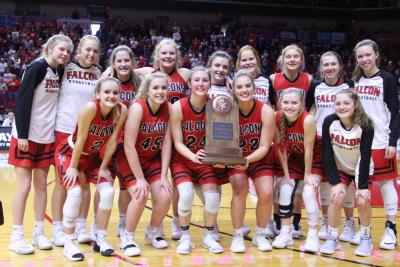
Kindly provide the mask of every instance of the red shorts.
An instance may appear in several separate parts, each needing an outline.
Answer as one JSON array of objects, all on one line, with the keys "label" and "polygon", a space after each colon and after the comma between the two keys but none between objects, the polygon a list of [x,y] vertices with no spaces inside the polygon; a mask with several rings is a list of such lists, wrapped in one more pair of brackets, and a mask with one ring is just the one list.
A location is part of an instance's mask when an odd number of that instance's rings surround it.
[{"label": "red shorts", "polygon": [[[98,180],[98,175],[99,169],[101,165],[101,160],[98,154],[92,155],[81,155],[78,164],[78,169],[80,172],[84,172],[87,182],[92,182],[90,183],[96,184],[104,182],[109,182],[107,178],[101,177]],[[64,144],[60,146],[59,153],[57,157],[56,164],[55,164],[58,172],[60,175],[60,183],[64,185],[64,181],[63,178],[70,164],[73,150],[68,144]],[[77,178],[74,185],[79,185],[80,183]]]},{"label": "red shorts", "polygon": [[[345,185],[348,186],[353,182],[355,182],[355,176],[350,175],[345,173],[345,172],[339,170],[338,172],[339,180],[340,178],[340,183]],[[372,183],[372,179],[370,179],[368,185],[368,189],[371,190]]]},{"label": "red shorts", "polygon": [[[162,167],[161,162],[161,157],[157,157],[153,158],[146,159],[142,158],[140,160],[140,165],[142,169],[146,181],[150,184],[160,180],[161,178],[161,171]],[[125,157],[119,159],[115,166],[118,172],[118,176],[120,180],[121,190],[122,188],[126,189],[135,185],[136,185],[136,179],[129,165],[128,161]]]},{"label": "red shorts", "polygon": [[270,150],[266,156],[262,159],[258,161],[250,163],[247,169],[243,170],[237,169],[229,169],[228,174],[229,177],[236,174],[245,175],[243,176],[250,177],[254,180],[260,177],[265,176],[269,176],[273,177],[274,175],[274,168],[275,170],[274,161],[274,151]]},{"label": "red shorts", "polygon": [[178,162],[173,160],[171,167],[172,176],[176,185],[186,182],[191,182],[195,184],[203,185],[209,183],[215,184],[219,184],[218,180],[215,173],[214,174],[214,169],[211,165],[195,163],[190,161],[180,161]]},{"label": "red shorts", "polygon": [[229,183],[229,172],[228,174],[229,169],[227,167],[223,168],[218,168],[214,167],[214,172],[218,180],[218,184],[221,185]]},{"label": "red shorts", "polygon": [[375,181],[381,181],[390,180],[394,179],[398,177],[397,164],[396,156],[395,156],[391,159],[386,159],[385,156],[385,149],[375,149],[373,150],[372,151],[372,159],[374,166],[374,173],[372,177],[374,182]]},{"label": "red shorts", "polygon": [[[55,131],[55,147],[54,158],[54,162],[57,162],[57,158],[61,148],[64,143],[65,145],[68,141],[68,136],[69,138],[70,134],[62,132],[56,131]],[[60,176],[58,172],[58,168],[55,169],[56,171],[59,178]]]},{"label": "red shorts", "polygon": [[42,144],[34,142],[35,141],[28,140],[29,147],[27,152],[23,152],[18,149],[18,140],[12,136],[10,144],[8,164],[18,167],[23,167],[38,168],[49,167],[50,165],[54,165],[54,143],[46,144]]},{"label": "red shorts", "polygon": [[322,137],[316,136],[316,137],[313,150],[313,158],[312,169],[311,173],[314,174],[318,175],[322,177],[322,182],[327,182],[327,178],[324,171],[322,159],[323,152],[322,149]]}]

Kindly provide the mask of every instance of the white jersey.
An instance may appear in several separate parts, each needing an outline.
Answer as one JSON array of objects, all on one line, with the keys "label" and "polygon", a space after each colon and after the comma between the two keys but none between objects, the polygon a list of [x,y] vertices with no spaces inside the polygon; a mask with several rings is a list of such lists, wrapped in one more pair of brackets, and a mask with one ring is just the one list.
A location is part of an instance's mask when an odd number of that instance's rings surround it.
[{"label": "white jersey", "polygon": [[398,117],[398,96],[393,76],[387,72],[382,70],[371,77],[367,78],[362,76],[358,82],[355,82],[355,89],[359,96],[364,109],[368,116],[373,120],[375,133],[373,142],[372,149],[383,149],[390,145],[395,147],[397,142],[399,124]]},{"label": "white jersey", "polygon": [[270,84],[268,79],[262,76],[258,76],[258,77],[254,79],[255,89],[254,98],[266,104],[270,104],[269,97],[270,88]]},{"label": "white jersey", "polygon": [[208,91],[208,96],[210,99],[214,99],[217,96],[221,95],[225,95],[231,97],[232,97],[232,93],[229,90],[225,85],[221,86],[212,84]]},{"label": "white jersey", "polygon": [[56,123],[55,130],[61,132],[71,134],[74,132],[76,125],[79,111],[83,105],[93,99],[95,86],[101,74],[100,68],[96,65],[86,68],[81,67],[77,62],[69,62],[65,67],[64,73],[62,77],[60,94],[59,95],[57,110]]}]

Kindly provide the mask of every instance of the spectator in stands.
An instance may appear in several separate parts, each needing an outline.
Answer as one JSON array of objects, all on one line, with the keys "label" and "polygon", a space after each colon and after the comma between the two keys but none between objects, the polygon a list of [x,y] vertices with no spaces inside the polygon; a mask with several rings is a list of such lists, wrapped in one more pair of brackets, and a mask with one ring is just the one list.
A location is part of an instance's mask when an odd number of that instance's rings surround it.
[{"label": "spectator in stands", "polygon": [[1,74],[0,79],[0,108],[4,108],[6,106],[7,102],[8,85],[7,84],[5,81],[3,76]]},{"label": "spectator in stands", "polygon": [[3,122],[2,125],[2,127],[12,127],[12,126],[14,119],[14,113],[10,111],[11,112],[8,112],[7,116]]}]

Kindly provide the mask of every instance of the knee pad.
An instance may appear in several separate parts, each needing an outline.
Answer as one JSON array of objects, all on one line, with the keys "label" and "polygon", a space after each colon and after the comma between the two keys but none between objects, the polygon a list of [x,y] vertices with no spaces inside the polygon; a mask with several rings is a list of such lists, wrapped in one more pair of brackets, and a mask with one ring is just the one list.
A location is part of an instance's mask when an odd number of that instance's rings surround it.
[{"label": "knee pad", "polygon": [[353,183],[352,182],[348,188],[347,187],[346,193],[344,198],[344,202],[343,207],[346,208],[354,208],[355,198],[354,199],[355,191],[355,187]]},{"label": "knee pad", "polygon": [[215,190],[211,190],[204,192],[205,205],[204,206],[206,212],[214,215],[218,213],[220,206],[220,200],[221,200],[219,192]]},{"label": "knee pad", "polygon": [[320,189],[319,193],[320,197],[320,204],[323,206],[328,206],[330,203],[330,186],[328,182],[322,182],[320,185]]},{"label": "knee pad", "polygon": [[380,181],[380,191],[383,199],[385,210],[386,215],[392,216],[397,214],[398,198],[397,192],[394,186],[394,184],[393,180],[388,180],[384,181]]},{"label": "knee pad", "polygon": [[191,183],[187,183],[187,182],[177,186],[178,188],[179,193],[178,210],[178,215],[181,216],[186,216],[191,214],[193,201],[194,194],[193,189],[193,184]]},{"label": "knee pad", "polygon": [[68,190],[67,195],[66,201],[65,201],[63,209],[63,225],[68,228],[70,228],[75,227],[76,223],[76,219],[79,213],[81,201],[82,199],[82,192],[80,186],[76,186]]},{"label": "knee pad", "polygon": [[291,201],[292,203],[292,196],[294,188],[295,187],[290,184],[285,183],[281,185],[280,189],[279,200],[279,213],[280,217],[284,218],[288,218],[291,217],[292,209],[293,207]]},{"label": "knee pad", "polygon": [[197,196],[200,200],[202,203],[204,207],[205,204],[205,197],[202,191],[200,186],[198,185],[194,185],[195,192]]},{"label": "knee pad", "polygon": [[98,207],[101,209],[106,210],[111,210],[113,205],[115,191],[112,185],[106,182],[105,182],[98,184],[96,187],[99,193],[100,199]]}]

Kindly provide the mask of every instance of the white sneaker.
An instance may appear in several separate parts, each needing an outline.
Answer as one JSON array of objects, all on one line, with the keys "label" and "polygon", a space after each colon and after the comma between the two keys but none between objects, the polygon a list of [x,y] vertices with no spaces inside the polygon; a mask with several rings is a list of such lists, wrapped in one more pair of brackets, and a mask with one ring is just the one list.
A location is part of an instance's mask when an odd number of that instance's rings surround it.
[{"label": "white sneaker", "polygon": [[272,247],[270,243],[268,238],[265,233],[261,234],[257,234],[253,237],[252,242],[252,244],[258,248],[258,250],[263,251],[271,251],[272,249]]},{"label": "white sneaker", "polygon": [[277,236],[274,225],[274,221],[273,220],[269,220],[266,230],[266,236],[271,239],[275,238],[276,234]]},{"label": "white sneaker", "polygon": [[286,247],[286,246],[290,246],[294,244],[293,237],[292,239],[292,234],[289,233],[289,234],[281,232],[275,239],[272,244],[273,247],[276,248],[282,249]]},{"label": "white sneaker", "polygon": [[176,251],[178,254],[182,254],[187,255],[191,253],[191,237],[188,235],[182,235],[180,239],[179,238],[179,243],[177,247]]},{"label": "white sneaker", "polygon": [[203,238],[203,247],[206,248],[211,252],[216,254],[221,253],[224,251],[223,247],[216,241],[214,239],[212,235],[213,234],[206,234]]},{"label": "white sneaker", "polygon": [[251,231],[251,230],[248,226],[244,224],[240,229],[243,235],[243,237],[247,237]]},{"label": "white sneaker", "polygon": [[168,248],[168,244],[167,242],[163,237],[162,233],[160,231],[161,229],[159,228],[155,231],[151,232],[153,231],[149,230],[149,225],[146,230],[144,239],[146,243],[150,244],[154,247],[158,249]]},{"label": "white sneaker", "polygon": [[304,251],[309,252],[315,253],[319,252],[320,248],[319,239],[317,235],[312,235],[308,234],[304,245]]},{"label": "white sneaker", "polygon": [[320,252],[324,254],[334,254],[337,249],[339,249],[338,243],[338,239],[334,237],[333,237],[329,232],[326,240],[325,243],[320,246]]},{"label": "white sneaker", "polygon": [[91,242],[92,240],[88,233],[87,234],[86,228],[79,228],[81,229],[76,229],[75,234],[77,237],[77,239],[78,243],[82,244],[86,244]]},{"label": "white sneaker", "polygon": [[182,236],[182,232],[180,227],[178,218],[177,217],[173,217],[172,226],[171,224],[172,230],[172,237],[171,235],[172,240],[180,240],[181,236]]},{"label": "white sneaker", "polygon": [[301,226],[300,222],[299,225],[299,226],[297,230],[295,229],[293,224],[290,226],[292,227],[291,230],[292,238],[295,239],[302,239],[304,236]]},{"label": "white sneaker", "polygon": [[230,250],[235,253],[242,253],[246,251],[246,248],[244,242],[244,238],[242,234],[238,233],[234,233],[232,240],[232,241],[231,245]]},{"label": "white sneaker", "polygon": [[355,221],[351,220],[346,219],[344,223],[343,231],[342,232],[339,236],[339,240],[345,242],[350,242],[355,233],[355,229],[354,222]]},{"label": "white sneaker", "polygon": [[12,235],[11,236],[11,241],[9,247],[10,250],[22,255],[33,254],[34,252],[35,251],[33,246],[27,242],[27,241],[24,237],[22,232],[13,231]]},{"label": "white sneaker", "polygon": [[38,232],[40,233],[34,233],[32,239],[32,244],[42,250],[49,250],[53,248],[52,243],[47,238],[43,232]]},{"label": "white sneaker", "polygon": [[73,240],[71,240],[65,242],[63,250],[63,255],[71,261],[81,261],[84,259],[84,255],[83,254],[79,249]]},{"label": "white sneaker", "polygon": [[52,239],[52,243],[56,246],[59,247],[63,247],[65,242],[65,236],[63,231],[61,230],[56,230],[58,231],[53,231]]},{"label": "white sneaker", "polygon": [[389,250],[394,250],[397,245],[397,239],[393,229],[392,229],[386,226],[385,231],[381,239],[379,247],[382,249]]},{"label": "white sneaker", "polygon": [[99,253],[103,256],[111,256],[113,255],[115,251],[111,244],[108,243],[106,239],[102,238],[97,238],[96,242],[94,242],[93,250],[96,252],[101,252]]},{"label": "white sneaker", "polygon": [[350,243],[355,245],[359,245],[361,240],[362,233],[361,230],[360,230],[356,232],[350,240]]},{"label": "white sneaker", "polygon": [[328,218],[324,217],[321,220],[320,230],[319,230],[318,234],[318,238],[321,240],[326,240],[328,232]]},{"label": "white sneaker", "polygon": [[364,257],[371,256],[372,254],[373,246],[371,238],[371,236],[365,232],[362,236],[361,239],[359,246],[356,249],[354,253],[355,255]]},{"label": "white sneaker", "polygon": [[124,254],[126,256],[130,257],[135,256],[139,256],[141,253],[141,251],[139,247],[135,242],[132,237],[122,234],[121,236],[121,240],[120,247]]},{"label": "white sneaker", "polygon": [[90,231],[90,238],[92,242],[95,242],[97,238],[97,225],[95,224],[91,224]]},{"label": "white sneaker", "polygon": [[220,237],[218,225],[216,225],[213,230],[212,235],[213,239],[218,242],[220,241]]}]

